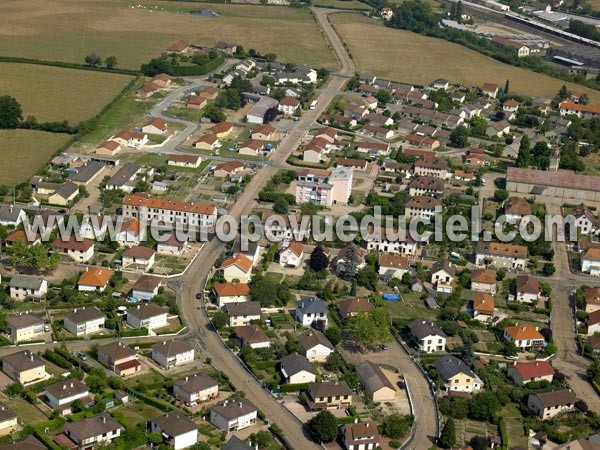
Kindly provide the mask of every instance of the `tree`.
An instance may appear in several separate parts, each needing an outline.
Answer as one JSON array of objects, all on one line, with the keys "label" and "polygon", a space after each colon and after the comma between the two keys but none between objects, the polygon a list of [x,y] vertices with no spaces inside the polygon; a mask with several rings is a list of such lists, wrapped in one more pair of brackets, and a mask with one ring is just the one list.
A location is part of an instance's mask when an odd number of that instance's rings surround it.
[{"label": "tree", "polygon": [[214,104],[208,104],[204,109],[203,113],[203,117],[210,119],[212,123],[217,123],[225,121],[227,117],[223,111],[219,107]]},{"label": "tree", "polygon": [[101,394],[105,391],[107,387],[107,383],[106,379],[102,376],[98,374],[92,374],[87,377],[86,382],[87,385],[93,393]]},{"label": "tree", "polygon": [[412,426],[414,420],[413,416],[409,415],[392,414],[384,418],[383,425],[383,433],[387,436],[393,439],[398,439],[408,434]]},{"label": "tree", "polygon": [[76,399],[71,405],[71,411],[75,413],[83,411],[86,408],[85,405],[81,399]]},{"label": "tree", "polygon": [[258,277],[250,283],[250,290],[252,298],[260,299],[261,305],[264,305],[266,307],[277,305],[279,304],[278,297],[278,283],[273,282],[269,279],[262,277]]},{"label": "tree", "polygon": [[18,127],[23,118],[21,105],[19,103],[15,98],[5,95],[7,96],[0,96],[0,129],[14,129]]},{"label": "tree", "polygon": [[520,143],[518,155],[516,161],[516,166],[520,168],[524,168],[528,167],[531,163],[531,154],[530,143],[529,139],[527,135],[523,135]]},{"label": "tree", "polygon": [[488,421],[493,422],[497,412],[500,408],[500,403],[496,393],[488,392],[484,392],[473,396],[469,403],[469,418],[480,421]]},{"label": "tree", "polygon": [[478,117],[476,116],[471,119],[469,123],[470,129],[472,135],[481,136],[486,136],[487,122],[484,118]]},{"label": "tree", "polygon": [[390,326],[390,318],[389,314],[385,308],[376,308],[368,313],[362,312],[353,317],[348,320],[348,329],[352,334],[354,342],[359,346],[364,348],[375,347],[387,342],[391,339]]},{"label": "tree", "polygon": [[377,98],[378,102],[384,105],[390,102],[391,98],[391,96],[390,92],[384,89],[380,89],[376,94],[375,97]]},{"label": "tree", "polygon": [[584,105],[588,104],[589,102],[589,96],[585,93],[583,93],[579,98],[579,99],[578,103]]},{"label": "tree", "polygon": [[89,66],[94,67],[98,67],[102,65],[102,58],[93,52],[92,54],[85,56],[85,63]]},{"label": "tree", "polygon": [[279,214],[287,214],[289,211],[289,205],[287,201],[284,197],[280,196],[275,199],[275,200],[273,204],[273,211]]},{"label": "tree", "polygon": [[452,146],[459,148],[465,148],[468,144],[469,132],[467,128],[463,126],[459,126],[454,129],[451,134],[450,138],[450,142]]},{"label": "tree", "polygon": [[489,439],[483,436],[473,436],[469,442],[469,444],[472,448],[474,450],[486,450],[489,448],[490,444]]},{"label": "tree", "polygon": [[226,325],[228,321],[228,317],[227,314],[220,311],[216,311],[212,317],[212,323],[216,330],[221,330]]},{"label": "tree", "polygon": [[508,95],[509,94],[510,86],[510,81],[508,78],[505,83],[504,90],[504,95]]},{"label": "tree", "polygon": [[325,410],[320,412],[306,423],[307,427],[310,434],[316,442],[332,442],[337,436],[338,432],[337,421],[334,415],[330,412]]},{"label": "tree", "polygon": [[338,352],[332,352],[327,358],[324,365],[325,369],[331,372],[342,372],[346,366],[345,362],[341,356]]},{"label": "tree", "polygon": [[329,259],[323,250],[322,246],[318,245],[313,251],[310,256],[309,265],[312,270],[316,272],[319,272],[325,269],[329,266]]},{"label": "tree", "polygon": [[341,341],[341,333],[339,329],[339,328],[331,326],[332,327],[327,328],[324,334],[334,347],[335,346]]},{"label": "tree", "polygon": [[494,191],[494,196],[497,201],[502,202],[506,200],[509,196],[509,194],[507,190],[503,189],[498,189]]},{"label": "tree", "polygon": [[356,272],[356,280],[357,284],[366,288],[372,291],[377,291],[377,285],[378,277],[377,273],[372,265],[368,265]]},{"label": "tree", "polygon": [[449,418],[445,425],[439,438],[437,442],[438,447],[446,449],[450,449],[456,446],[456,434],[454,420],[453,418]]},{"label": "tree", "polygon": [[106,58],[105,63],[105,64],[108,69],[113,69],[117,67],[118,63],[117,58],[114,56],[110,56]]},{"label": "tree", "polygon": [[163,441],[161,433],[157,431],[153,431],[155,432],[151,432],[148,436],[148,443],[150,443],[153,447],[156,446],[160,445]]}]

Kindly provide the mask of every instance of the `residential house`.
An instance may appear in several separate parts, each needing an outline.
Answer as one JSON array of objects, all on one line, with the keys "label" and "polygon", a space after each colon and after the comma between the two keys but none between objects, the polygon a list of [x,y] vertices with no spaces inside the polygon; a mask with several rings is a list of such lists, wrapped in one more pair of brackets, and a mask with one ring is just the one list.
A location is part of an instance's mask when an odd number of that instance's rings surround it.
[{"label": "residential house", "polygon": [[235,160],[231,161],[217,165],[213,172],[215,177],[225,177],[229,176],[233,174],[240,174],[246,170],[244,164],[239,161]]},{"label": "residential house", "polygon": [[202,373],[197,373],[174,381],[173,384],[173,393],[176,398],[184,403],[188,406],[194,406],[202,402],[218,397],[219,386],[218,382],[209,376]]},{"label": "residential house", "polygon": [[[173,166],[189,168],[198,168],[201,162],[202,162],[202,158],[198,155],[176,154],[168,154],[167,165]],[[208,136],[214,136],[213,134]]]},{"label": "residential house", "polygon": [[386,280],[394,278],[402,279],[403,275],[408,272],[408,259],[404,256],[385,253],[385,254],[380,255],[379,262],[379,269],[378,273],[380,277]]},{"label": "residential house", "polygon": [[486,135],[492,137],[501,137],[505,135],[510,133],[510,123],[505,120],[495,122],[491,122],[486,129]]},{"label": "residential house", "polygon": [[64,206],[68,205],[76,199],[80,193],[78,185],[70,181],[66,181],[52,194],[48,198],[48,203],[52,205]]},{"label": "residential house", "polygon": [[232,282],[236,280],[240,282],[249,283],[252,273],[252,260],[245,256],[238,253],[227,259],[221,264],[220,268],[226,281]]},{"label": "residential house", "polygon": [[210,422],[216,427],[224,431],[229,432],[238,431],[248,427],[256,423],[257,417],[257,408],[244,397],[241,397],[233,399],[229,399],[215,405],[210,410]]},{"label": "residential house", "polygon": [[142,168],[136,164],[130,163],[125,163],[105,184],[105,188],[108,190],[120,190],[127,193],[132,193],[136,186],[136,178]]},{"label": "residential house", "polygon": [[527,404],[528,409],[537,416],[543,419],[549,419],[562,412],[574,410],[576,401],[577,401],[575,394],[569,389],[552,389],[544,391],[529,394]]},{"label": "residential house", "polygon": [[506,341],[514,343],[521,351],[523,351],[544,346],[545,340],[538,330],[538,327],[530,325],[517,323],[513,326],[507,327],[504,330],[504,338]]},{"label": "residential house", "polygon": [[437,177],[429,176],[420,176],[411,180],[408,186],[409,188],[409,196],[429,196],[438,197],[443,194],[444,186],[444,182]]},{"label": "residential house", "polygon": [[258,156],[263,149],[263,145],[262,141],[254,140],[250,139],[242,143],[238,149],[238,154],[243,155]]},{"label": "residential house", "polygon": [[182,241],[178,239],[176,233],[171,235],[164,241],[157,243],[157,248],[156,252],[158,255],[175,256],[181,256],[186,250],[187,245],[186,244],[187,241]]},{"label": "residential house", "polygon": [[159,277],[148,275],[142,275],[136,282],[132,288],[131,294],[134,298],[145,301],[149,301],[158,294],[160,288],[162,284],[162,279]]},{"label": "residential house", "polygon": [[317,330],[311,328],[305,331],[298,336],[298,341],[304,352],[304,356],[311,362],[325,362],[328,357],[334,351],[334,347],[330,341],[326,338],[324,334]]},{"label": "residential house", "polygon": [[215,134],[206,134],[199,137],[197,141],[192,144],[195,148],[202,150],[213,150],[220,146],[219,137]]},{"label": "residential house", "polygon": [[395,387],[379,366],[370,361],[364,361],[356,366],[356,371],[361,381],[361,383],[368,397],[374,402],[379,402],[392,401],[395,399],[396,391]]},{"label": "residential house", "polygon": [[494,297],[490,294],[486,292],[477,292],[473,294],[473,318],[481,322],[488,322],[492,321],[495,311],[494,307],[495,307]]},{"label": "residential house", "polygon": [[150,421],[150,428],[151,432],[155,432],[160,434],[167,445],[171,446],[176,450],[184,449],[195,445],[198,441],[198,425],[191,419],[177,412],[170,411]]},{"label": "residential house", "polygon": [[167,123],[164,119],[160,118],[153,118],[144,124],[141,129],[143,133],[150,134],[163,134],[167,132],[168,128]]},{"label": "residential house", "polygon": [[272,339],[268,337],[261,327],[257,325],[246,325],[244,326],[237,326],[234,330],[241,347],[247,346],[253,349],[260,348],[269,348],[272,343]]},{"label": "residential house", "polygon": [[365,171],[368,165],[368,161],[362,159],[344,158],[336,158],[336,166],[340,167],[351,168],[351,169]]},{"label": "residential house", "polygon": [[24,300],[28,298],[41,299],[46,296],[48,289],[48,280],[39,277],[16,274],[11,279],[9,284],[10,290],[10,297],[15,300]]},{"label": "residential house", "polygon": [[146,229],[137,218],[126,218],[122,223],[120,228],[114,238],[118,242],[120,246],[130,247],[131,246],[136,246],[145,241],[147,232]]},{"label": "residential house", "polygon": [[540,287],[539,282],[535,276],[524,274],[520,274],[516,276],[516,295],[515,297],[518,302],[525,303],[537,303],[540,295]]},{"label": "residential house", "polygon": [[0,205],[0,225],[7,226],[16,227],[20,224],[25,220],[27,216],[24,209],[13,205]]},{"label": "residential house", "polygon": [[104,292],[108,284],[114,273],[111,269],[100,267],[86,267],[86,270],[80,277],[77,284],[79,291],[87,292],[92,291]]},{"label": "residential house", "polygon": [[307,358],[296,353],[293,353],[286,356],[281,359],[281,372],[286,384],[298,384],[311,383],[316,381],[316,372],[315,370]]},{"label": "residential house", "polygon": [[97,358],[100,363],[119,376],[125,376],[133,374],[141,370],[142,366],[138,359],[137,352],[119,341],[117,341],[98,347],[97,352]]},{"label": "residential house", "polygon": [[302,300],[296,302],[295,319],[305,327],[312,327],[324,329],[328,327],[328,308],[322,300],[317,298],[310,298]]},{"label": "residential house", "polygon": [[347,450],[373,450],[380,447],[380,439],[376,421],[369,421],[367,422],[357,422],[344,425],[344,444]]},{"label": "residential house", "polygon": [[165,73],[162,73],[155,75],[152,80],[152,82],[153,82],[161,87],[167,87],[171,85],[172,81],[172,77]]},{"label": "residential house", "polygon": [[424,135],[412,133],[405,136],[404,141],[406,144],[414,147],[423,148],[429,150],[434,150],[440,147],[440,141]]},{"label": "residential house", "polygon": [[213,293],[217,301],[217,305],[221,308],[228,303],[246,302],[250,300],[250,290],[248,284],[244,283],[234,283],[226,282],[213,285]]},{"label": "residential house", "polygon": [[548,361],[539,361],[530,361],[522,363],[516,363],[508,367],[507,376],[513,380],[516,385],[522,386],[530,382],[534,382],[545,381],[552,382],[554,377],[555,371],[554,369]]},{"label": "residential house", "polygon": [[309,410],[344,409],[352,405],[352,391],[345,381],[330,381],[332,382],[311,383],[303,395]]},{"label": "residential house", "polygon": [[168,310],[154,303],[149,303],[142,306],[139,305],[135,308],[131,308],[127,310],[127,322],[132,328],[136,329],[147,328],[149,331],[164,327],[168,325]]},{"label": "residential house", "polygon": [[476,259],[475,264],[478,266],[494,266],[517,270],[523,270],[527,267],[528,257],[528,249],[524,246],[512,244],[478,241],[476,248]]},{"label": "residential house", "polygon": [[[68,177],[68,180],[76,184],[85,186],[91,183],[97,179],[103,173],[107,166],[103,162],[95,161],[91,161],[73,170]],[[116,139],[115,140],[120,143],[124,141]],[[121,145],[127,145],[126,143]]]},{"label": "residential house", "polygon": [[18,352],[6,355],[2,359],[2,370],[10,379],[23,385],[27,385],[47,378],[48,376],[45,370],[45,362],[38,356],[29,350],[23,350]]},{"label": "residential house", "polygon": [[168,369],[192,363],[194,360],[194,347],[186,342],[176,339],[168,341],[163,341],[152,346],[151,357],[157,363],[164,368]]},{"label": "residential house", "polygon": [[410,334],[414,338],[418,345],[419,350],[428,353],[445,351],[446,341],[447,337],[443,331],[431,321],[428,321],[424,319],[416,319],[408,324]]},{"label": "residential house", "polygon": [[187,108],[196,109],[200,109],[207,105],[208,102],[206,97],[197,95],[189,95],[186,101],[186,106]]},{"label": "residential house", "polygon": [[341,318],[344,319],[351,317],[355,317],[358,313],[366,313],[370,312],[373,308],[373,306],[368,299],[362,299],[357,297],[355,298],[351,298],[339,301],[339,310]]},{"label": "residential house", "polygon": [[51,408],[60,410],[62,415],[68,415],[72,413],[71,406],[75,400],[81,400],[87,408],[88,407],[93,406],[94,402],[93,398],[90,394],[89,389],[84,383],[79,380],[74,378],[65,380],[46,386],[44,393],[48,404]]},{"label": "residential house", "polygon": [[140,96],[144,98],[147,98],[152,96],[152,95],[160,90],[160,86],[152,81],[149,81],[144,83],[141,87],[137,89],[136,93]]},{"label": "residential house", "polygon": [[475,373],[461,360],[451,355],[447,355],[436,360],[433,365],[436,369],[439,379],[444,383],[444,389],[448,392],[466,392],[470,393],[482,389],[483,383]]},{"label": "residential house", "polygon": [[210,130],[211,133],[215,134],[218,138],[222,139],[228,136],[232,133],[233,129],[233,124],[232,124],[228,122],[220,122],[213,126]]},{"label": "residential house", "polygon": [[361,153],[366,153],[372,156],[388,156],[390,153],[390,143],[367,142],[361,141],[363,142],[355,142],[356,146],[356,150]]},{"label": "residential house", "polygon": [[600,221],[592,212],[588,207],[583,204],[579,204],[574,210],[573,215],[576,220],[576,225],[579,231],[583,234],[596,234],[600,227]]},{"label": "residential house", "polygon": [[456,269],[446,260],[439,260],[432,266],[431,273],[431,282],[437,292],[446,293],[451,293],[453,290],[453,286],[456,274]]},{"label": "residential house", "polygon": [[279,257],[280,264],[282,268],[289,267],[293,267],[295,268],[301,265],[304,255],[304,246],[301,242],[293,241],[284,249],[280,252]]},{"label": "residential house", "polygon": [[528,220],[528,216],[530,216],[532,211],[530,203],[524,198],[516,196],[512,196],[507,199],[504,204],[504,211],[506,216],[508,220],[518,223],[523,219]]},{"label": "residential house", "polygon": [[600,309],[599,311],[595,311],[589,314],[588,318],[586,319],[587,331],[588,336],[596,335],[596,333],[600,333]]},{"label": "residential house", "polygon": [[38,316],[32,313],[27,312],[25,313],[19,313],[18,315],[9,317],[6,318],[6,324],[8,329],[8,333],[13,344],[17,344],[24,341],[43,340],[44,332],[44,321]]},{"label": "residential house", "polygon": [[480,292],[488,293],[495,296],[497,287],[496,284],[496,271],[488,269],[473,269],[471,272],[471,290],[475,291]]},{"label": "residential house", "polygon": [[15,243],[19,242],[24,244],[28,247],[41,244],[41,238],[40,234],[36,233],[35,234],[31,231],[27,232],[23,229],[17,229],[8,235],[4,240],[4,244],[7,248],[12,247]]},{"label": "residential house", "polygon": [[481,88],[482,94],[494,99],[497,97],[499,90],[499,86],[495,84],[491,83],[484,83],[482,87]]},{"label": "residential house", "polygon": [[88,450],[93,448],[95,444],[105,443],[109,444],[119,437],[124,428],[120,423],[114,420],[108,413],[104,412],[97,415],[81,419],[77,421],[69,423],[65,425],[63,434],[57,436],[65,436],[68,440],[65,442],[60,442],[62,446],[69,448],[75,447],[79,450]]},{"label": "residential house", "polygon": [[225,309],[229,317],[229,326],[234,327],[248,325],[252,321],[260,321],[261,311],[261,307],[259,301],[228,303],[225,305]]},{"label": "residential house", "polygon": [[251,139],[256,140],[266,141],[270,141],[274,140],[274,136],[276,132],[276,128],[270,125],[266,124],[262,124],[257,126],[251,133]]},{"label": "residential house", "polygon": [[189,47],[187,42],[183,40],[179,40],[172,44],[166,49],[167,53],[183,53],[187,51]]},{"label": "residential house", "polygon": [[581,259],[581,272],[588,273],[593,276],[600,276],[600,248],[591,247],[585,251]]},{"label": "residential house", "polygon": [[69,312],[65,313],[62,326],[76,337],[90,335],[98,333],[103,329],[105,321],[105,315],[96,306],[88,307],[76,308]]},{"label": "residential house", "polygon": [[110,139],[115,141],[124,146],[138,149],[145,145],[148,141],[148,136],[144,133],[139,132],[135,131],[123,130],[115,134]]},{"label": "residential house", "polygon": [[442,205],[441,200],[433,197],[417,195],[408,198],[405,204],[405,215],[408,219],[418,217],[426,219],[431,219],[441,212]]},{"label": "residential house", "polygon": [[116,141],[109,140],[104,142],[97,146],[95,151],[96,155],[105,156],[114,156],[121,151],[121,145]]},{"label": "residential house", "polygon": [[285,115],[294,115],[300,106],[300,101],[293,97],[284,97],[279,101],[278,110]]},{"label": "residential house", "polygon": [[142,269],[146,271],[150,270],[154,264],[155,260],[155,251],[150,248],[142,246],[134,246],[125,250],[122,255],[122,267],[125,268],[133,267],[135,269]]},{"label": "residential house", "polygon": [[[223,446],[223,450],[254,450],[254,447],[252,447],[247,444],[242,440],[236,436],[232,435],[228,442]],[[281,1],[279,0],[273,0],[276,1]]]},{"label": "residential house", "polygon": [[32,435],[28,435],[28,436],[18,439],[13,440],[0,444],[0,450],[47,450],[47,447]]},{"label": "residential house", "polygon": [[503,106],[502,107],[504,112],[513,113],[517,112],[517,111],[521,104],[517,101],[513,99],[508,99],[503,102]]},{"label": "residential house", "polygon": [[595,311],[600,310],[600,288],[596,287],[592,288],[586,288],[584,291],[585,306],[584,309],[586,313],[590,314]]},{"label": "residential house", "polygon": [[446,160],[440,157],[433,155],[427,155],[416,160],[414,164],[414,172],[415,176],[431,176],[443,179],[449,179],[452,174],[449,170],[448,164]]},{"label": "residential house", "polygon": [[68,240],[64,241],[59,237],[51,244],[52,250],[67,255],[68,257],[76,262],[83,263],[87,263],[93,256],[95,248],[95,244],[94,241],[87,239],[79,240],[74,236],[70,236]]},{"label": "residential house", "polygon": [[[0,406],[0,430],[4,432],[12,432],[17,430],[18,426],[18,416],[13,410],[2,404]],[[23,447],[23,450],[34,450],[40,447],[33,445],[30,447]],[[16,447],[16,441],[12,440],[12,448],[15,449]],[[10,446],[11,444],[8,443],[4,445],[0,444],[0,450],[2,450],[2,446]]]},{"label": "residential house", "polygon": [[513,48],[516,50],[518,58],[529,56],[531,51],[530,47],[522,43],[512,39],[498,35],[492,36],[491,42],[496,45],[500,47],[507,48]]},{"label": "residential house", "polygon": [[316,131],[314,135],[315,138],[323,139],[332,144],[338,139],[338,135],[337,131],[333,128],[328,126],[328,127],[321,128]]}]

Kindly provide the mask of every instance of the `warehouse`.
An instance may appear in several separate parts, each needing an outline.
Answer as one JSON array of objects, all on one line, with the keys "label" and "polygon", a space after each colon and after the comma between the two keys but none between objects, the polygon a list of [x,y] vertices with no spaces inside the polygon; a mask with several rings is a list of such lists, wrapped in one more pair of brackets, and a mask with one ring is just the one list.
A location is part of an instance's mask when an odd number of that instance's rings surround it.
[{"label": "warehouse", "polygon": [[583,175],[568,171],[549,172],[532,169],[514,168],[507,168],[507,191],[525,194],[541,195],[553,197],[592,201],[600,201],[600,177]]}]

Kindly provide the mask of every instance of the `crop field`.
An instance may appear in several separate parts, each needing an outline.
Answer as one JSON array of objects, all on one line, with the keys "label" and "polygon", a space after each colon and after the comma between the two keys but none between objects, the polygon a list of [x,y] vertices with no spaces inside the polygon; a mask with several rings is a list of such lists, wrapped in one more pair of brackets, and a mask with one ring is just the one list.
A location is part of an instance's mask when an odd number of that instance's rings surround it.
[{"label": "crop field", "polygon": [[59,134],[28,130],[0,130],[0,154],[2,154],[5,161],[11,161],[10,165],[4,165],[0,166],[0,185],[10,186],[27,180],[36,173],[39,168],[46,163],[61,145],[67,141],[71,136],[64,134]]},{"label": "crop field", "polygon": [[335,8],[353,10],[359,10],[370,11],[371,7],[365,3],[363,3],[357,0],[316,0],[313,2],[313,6],[327,8]]},{"label": "crop field", "polygon": [[[334,68],[337,63],[309,10],[302,8],[248,5],[231,5],[188,3],[109,0],[4,0],[2,7],[2,26],[0,30],[0,55],[83,63],[85,55],[95,52],[102,57],[116,56],[121,67],[138,69],[142,63],[159,55],[173,42],[182,38],[195,45],[213,45],[219,40],[243,45],[245,49],[254,48],[262,53],[273,52],[283,61]],[[212,18],[189,14],[189,10],[204,8],[214,11],[219,16]]]},{"label": "crop field", "polygon": [[119,93],[133,77],[122,75],[28,64],[12,63],[0,63],[0,95],[11,95],[19,101],[23,109],[23,116],[34,115],[39,122],[68,120],[71,125],[76,124],[95,115]]},{"label": "crop field", "polygon": [[460,45],[402,30],[388,28],[368,18],[356,13],[341,13],[330,16],[331,22],[349,48],[352,56],[359,72],[370,73],[382,78],[401,82],[425,85],[438,78],[444,78],[456,83],[463,83],[467,85],[480,85],[487,81],[503,86],[506,80],[510,80],[511,91],[532,96],[553,97],[564,83],[572,90],[587,92],[592,102],[600,102],[600,92],[530,71],[504,64]]}]

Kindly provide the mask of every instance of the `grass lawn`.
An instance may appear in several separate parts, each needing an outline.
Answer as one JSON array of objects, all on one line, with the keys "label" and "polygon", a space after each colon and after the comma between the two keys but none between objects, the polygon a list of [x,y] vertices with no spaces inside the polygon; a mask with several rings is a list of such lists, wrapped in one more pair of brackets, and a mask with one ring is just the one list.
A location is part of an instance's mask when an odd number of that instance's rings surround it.
[{"label": "grass lawn", "polygon": [[528,439],[524,433],[523,418],[516,405],[511,403],[504,407],[500,412],[500,416],[504,418],[507,432],[509,439],[509,447],[521,446],[524,448],[528,448]]},{"label": "grass lawn", "polygon": [[28,130],[0,130],[0,152],[6,161],[10,161],[10,164],[6,164],[0,167],[0,184],[10,186],[28,180],[55,153],[59,147],[69,140],[70,136],[65,134],[59,134]]},{"label": "grass lawn", "polygon": [[358,71],[363,73],[368,72],[382,78],[401,82],[425,85],[438,78],[445,78],[454,83],[463,83],[469,85],[481,85],[486,82],[492,82],[502,86],[509,78],[512,92],[533,96],[553,97],[564,83],[569,89],[587,92],[592,102],[600,102],[600,92],[520,68],[501,63],[460,45],[406,31],[389,28],[358,13],[341,13],[330,16],[331,21],[337,31],[349,47]]},{"label": "grass lawn", "polygon": [[427,307],[421,297],[422,293],[412,292],[398,294],[400,298],[398,302],[386,301],[385,304],[386,308],[394,320],[395,319],[404,319],[407,321],[422,317],[422,318],[435,319],[436,311]]},{"label": "grass lawn", "polygon": [[122,415],[124,419],[133,424],[144,423],[165,413],[153,406],[147,404],[141,401],[135,401],[121,407],[117,411],[117,415]]},{"label": "grass lawn", "polygon": [[[57,0],[50,3],[44,0],[5,0],[2,6],[3,25],[0,30],[0,55],[74,62],[83,62],[85,55],[94,52],[104,58],[115,55],[122,67],[138,69],[142,63],[161,54],[173,42],[183,39],[196,45],[213,45],[220,40],[243,45],[245,49],[254,48],[262,53],[273,52],[283,61],[335,68],[337,61],[328,47],[309,9],[251,5],[231,5],[165,2],[106,0]],[[188,9],[211,9],[219,16],[214,19],[188,14]],[[305,37],[299,46],[299,36]]]},{"label": "grass lawn", "polygon": [[316,0],[313,4],[313,6],[327,8],[335,8],[344,9],[361,10],[368,11],[372,8],[368,5],[359,1],[353,0]]},{"label": "grass lawn", "polygon": [[21,397],[16,397],[11,399],[7,402],[8,406],[17,414],[20,419],[24,421],[28,425],[35,425],[39,424],[48,420],[48,418],[35,406],[31,404]]},{"label": "grass lawn", "polygon": [[119,93],[124,86],[131,80],[130,76],[123,75],[27,64],[13,63],[0,63],[0,95],[10,95],[16,98],[22,106],[24,118],[30,115],[36,116],[39,122],[68,120],[72,125],[94,116]]}]

